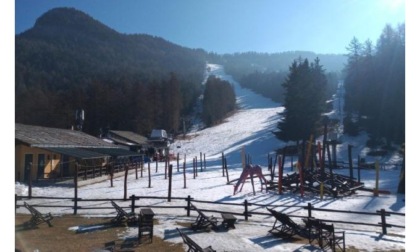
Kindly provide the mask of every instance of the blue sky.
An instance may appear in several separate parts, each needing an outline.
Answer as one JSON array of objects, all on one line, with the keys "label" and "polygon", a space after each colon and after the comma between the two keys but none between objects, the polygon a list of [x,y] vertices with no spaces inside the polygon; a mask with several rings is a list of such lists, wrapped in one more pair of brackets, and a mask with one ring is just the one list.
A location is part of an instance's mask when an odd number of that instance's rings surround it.
[{"label": "blue sky", "polygon": [[201,48],[209,52],[228,53],[252,51],[261,52],[278,52],[299,50],[312,51],[319,53],[346,53],[345,48],[354,36],[361,41],[369,39],[375,43],[386,24],[390,24],[394,27],[398,24],[405,22],[405,0],[399,0],[216,0],[60,0],[15,0],[15,33],[20,33],[32,27],[39,16],[51,9],[57,7],[73,7],[86,13],[95,19],[122,33],[144,33],[161,37],[174,43],[191,48]]}]

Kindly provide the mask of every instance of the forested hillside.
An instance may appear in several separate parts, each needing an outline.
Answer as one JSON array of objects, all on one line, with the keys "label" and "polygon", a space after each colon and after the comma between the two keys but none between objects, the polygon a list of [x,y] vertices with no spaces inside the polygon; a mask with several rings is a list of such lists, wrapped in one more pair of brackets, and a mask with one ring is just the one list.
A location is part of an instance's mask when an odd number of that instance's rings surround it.
[{"label": "forested hillside", "polygon": [[242,87],[248,88],[274,101],[284,103],[284,90],[281,84],[284,82],[292,62],[296,60],[305,59],[312,60],[319,59],[327,75],[328,85],[330,89],[329,95],[335,92],[336,86],[344,68],[347,59],[345,55],[329,54],[317,54],[313,52],[303,51],[290,51],[292,52],[272,53],[273,54],[251,52],[231,54],[225,54],[218,57],[213,55],[214,61],[225,66],[225,71],[239,81]]},{"label": "forested hillside", "polygon": [[[152,127],[162,127],[173,133],[178,130],[178,118],[190,111],[200,93],[202,74],[205,68],[206,52],[202,50],[194,50],[179,46],[160,38],[142,34],[130,35],[121,34],[80,11],[70,8],[57,8],[49,11],[40,17],[32,28],[16,36],[15,45],[15,74],[16,122],[64,128],[68,128],[73,124],[75,108],[83,108],[86,114],[85,131],[92,134],[97,134],[102,126],[123,130],[131,130],[141,133],[148,133]],[[173,114],[177,118],[167,119],[160,115]]]},{"label": "forested hillside", "polygon": [[370,140],[369,145],[374,146],[384,146],[388,147],[393,143],[401,144],[405,142],[405,24],[401,24],[394,28],[389,25],[385,26],[375,45],[372,41],[368,40],[361,42],[354,37],[348,46],[348,61],[346,67],[346,74],[344,79],[345,97],[345,104],[344,109],[346,113],[344,128],[345,132],[351,134],[356,134],[360,131],[365,130],[370,134]]}]

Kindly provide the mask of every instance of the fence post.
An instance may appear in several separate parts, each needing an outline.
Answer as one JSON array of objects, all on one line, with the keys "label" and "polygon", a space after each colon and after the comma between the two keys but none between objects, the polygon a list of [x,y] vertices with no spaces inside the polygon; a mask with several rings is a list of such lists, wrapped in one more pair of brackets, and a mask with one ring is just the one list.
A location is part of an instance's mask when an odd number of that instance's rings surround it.
[{"label": "fence post", "polygon": [[177,153],[177,172],[179,172],[179,153]]},{"label": "fence post", "polygon": [[17,204],[18,198],[17,194],[15,194],[15,213],[16,215]]},{"label": "fence post", "polygon": [[[143,161],[139,162],[141,163],[137,163],[140,164],[140,174],[142,179],[143,177]],[[136,167],[136,179],[138,179],[137,174],[137,164]]]},{"label": "fence post", "polygon": [[171,202],[171,198],[172,182],[172,171],[173,167],[171,163],[168,168],[169,169],[168,174],[169,179],[168,192],[168,202]]},{"label": "fence post", "polygon": [[382,233],[386,235],[387,233],[386,215],[386,213],[384,209],[382,209],[380,210],[381,218],[381,223],[380,223],[382,226]]},{"label": "fence post", "polygon": [[28,196],[30,200],[32,197],[32,163],[31,161],[28,165],[29,169],[28,170]]},{"label": "fence post", "polygon": [[308,217],[311,218],[312,216],[311,212],[312,208],[312,207],[311,203],[308,203]]},{"label": "fence post", "polygon": [[78,214],[77,213],[77,206],[78,190],[78,174],[79,166],[79,162],[77,162],[75,163],[75,167],[74,184],[74,215]]},{"label": "fence post", "polygon": [[224,154],[222,151],[222,176],[225,177],[225,164],[224,161],[225,163]]},{"label": "fence post", "polygon": [[186,158],[184,154],[183,170],[183,175],[184,183],[184,187],[182,188],[186,188],[186,164],[185,160]]},{"label": "fence post", "polygon": [[128,170],[128,166],[126,163],[124,166],[125,170],[124,181],[124,201],[127,200],[127,186]]},{"label": "fence post", "polygon": [[148,188],[151,188],[151,175],[150,164],[150,160],[148,163]]},{"label": "fence post", "polygon": [[200,152],[200,170],[202,173],[203,169],[203,165],[202,152]]},{"label": "fence post", "polygon": [[246,200],[244,201],[245,213],[244,211],[245,216],[245,220],[248,221],[248,201]]},{"label": "fence post", "polygon": [[191,203],[191,199],[190,195],[188,195],[187,200],[187,215],[189,218],[190,214]]},{"label": "fence post", "polygon": [[[137,161],[134,165],[135,169],[135,177],[137,181],[138,178],[138,164]],[[142,173],[142,169],[141,172],[141,177],[143,177]]]},{"label": "fence post", "polygon": [[135,195],[134,194],[130,197],[131,199],[131,212],[134,213],[135,211]]}]

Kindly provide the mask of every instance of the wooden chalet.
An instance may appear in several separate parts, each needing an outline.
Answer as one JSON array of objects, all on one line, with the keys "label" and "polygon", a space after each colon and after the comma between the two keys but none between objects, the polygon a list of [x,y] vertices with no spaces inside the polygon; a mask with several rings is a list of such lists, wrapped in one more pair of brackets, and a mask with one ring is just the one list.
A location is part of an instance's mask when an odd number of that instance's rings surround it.
[{"label": "wooden chalet", "polygon": [[145,150],[149,147],[147,142],[147,138],[143,136],[130,131],[125,131],[109,130],[102,138],[102,139],[107,140],[122,147],[134,152],[140,152]]},{"label": "wooden chalet", "polygon": [[53,128],[21,124],[15,123],[15,177],[16,181],[25,182],[29,181],[29,177],[33,180],[53,178],[58,179],[74,176],[76,164],[79,165],[78,172],[84,172],[86,179],[87,170],[94,177],[98,173],[102,175],[110,165],[115,166],[122,163],[130,163],[134,160],[138,160],[141,155],[138,153],[130,151],[119,146],[105,141],[101,139],[76,130]]}]

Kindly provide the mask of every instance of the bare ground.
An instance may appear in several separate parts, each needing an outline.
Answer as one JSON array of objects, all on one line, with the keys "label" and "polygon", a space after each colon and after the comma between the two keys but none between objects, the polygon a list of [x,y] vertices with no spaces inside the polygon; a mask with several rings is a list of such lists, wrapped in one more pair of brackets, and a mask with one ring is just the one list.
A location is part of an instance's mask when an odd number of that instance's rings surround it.
[{"label": "bare ground", "polygon": [[182,243],[177,244],[166,242],[162,239],[156,236],[153,237],[153,242],[145,241],[141,244],[137,244],[136,240],[123,240],[117,235],[127,228],[123,226],[106,226],[106,228],[96,230],[89,232],[78,233],[69,229],[70,227],[81,226],[87,227],[102,224],[110,224],[110,218],[90,218],[74,215],[67,215],[54,218],[52,222],[53,227],[50,227],[45,223],[40,224],[36,229],[27,229],[23,228],[22,224],[30,219],[32,215],[20,214],[16,214],[15,219],[15,249],[24,252],[32,252],[37,250],[41,252],[75,252],[88,252],[99,251],[105,247],[105,243],[115,241],[117,250],[126,247],[135,246],[129,251],[159,251],[182,252],[184,251]]},{"label": "bare ground", "polygon": [[[181,252],[185,251],[182,242],[177,244],[166,242],[162,239],[156,236],[153,237],[153,242],[145,241],[141,244],[137,244],[137,239],[133,240],[131,239],[123,240],[117,235],[124,232],[126,226],[106,226],[106,228],[97,229],[90,232],[86,232],[78,233],[68,229],[71,227],[79,226],[88,228],[97,225],[106,225],[111,223],[111,218],[88,218],[83,216],[73,215],[67,215],[56,217],[52,220],[53,227],[50,227],[45,223],[40,224],[36,229],[28,229],[22,228],[22,224],[30,219],[32,215],[26,214],[15,214],[15,247],[16,251],[27,252],[33,252],[38,250],[40,252],[75,252],[104,252],[105,243],[114,241],[116,245],[116,251],[124,251],[123,247],[130,247],[130,251],[136,251]],[[306,244],[308,240],[298,236],[288,241],[294,243]],[[353,252],[364,252],[369,250],[362,249],[358,249],[352,246],[346,247],[346,251]],[[190,227],[191,223],[177,223],[179,226]],[[391,250],[386,252],[403,252],[406,250]]]}]

